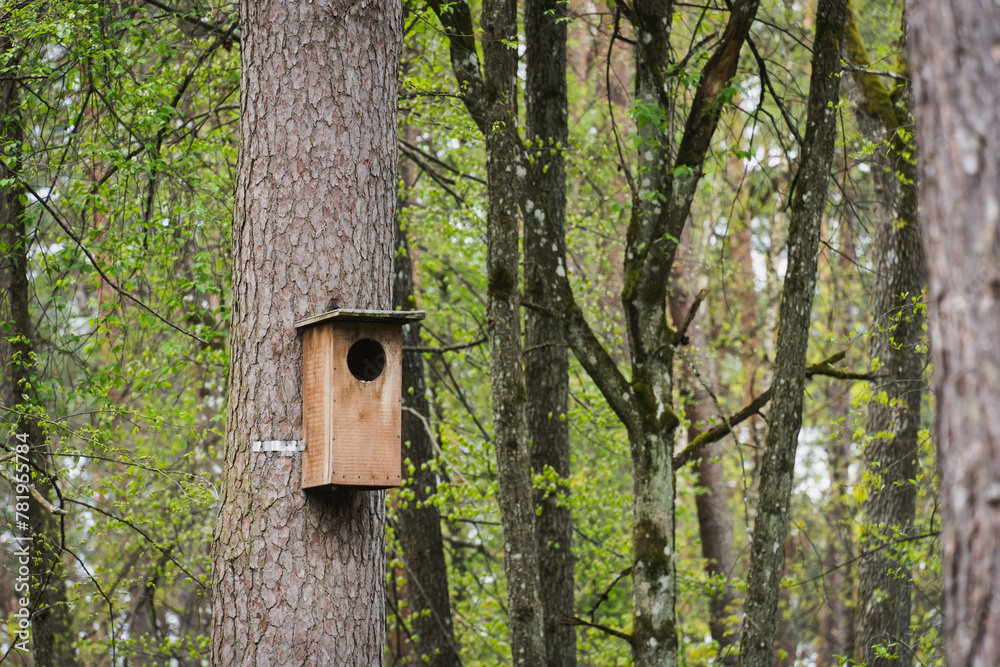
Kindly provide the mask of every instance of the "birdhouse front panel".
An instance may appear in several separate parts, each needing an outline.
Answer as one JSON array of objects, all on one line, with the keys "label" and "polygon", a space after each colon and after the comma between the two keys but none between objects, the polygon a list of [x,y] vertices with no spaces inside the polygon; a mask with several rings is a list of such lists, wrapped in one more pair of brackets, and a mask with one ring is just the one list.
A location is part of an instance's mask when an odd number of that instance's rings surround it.
[{"label": "birdhouse front panel", "polygon": [[401,381],[401,324],[345,321],[324,323],[310,327],[303,332],[304,356],[303,379],[304,421],[303,487],[338,485],[373,487],[397,487],[401,480],[400,430]]}]

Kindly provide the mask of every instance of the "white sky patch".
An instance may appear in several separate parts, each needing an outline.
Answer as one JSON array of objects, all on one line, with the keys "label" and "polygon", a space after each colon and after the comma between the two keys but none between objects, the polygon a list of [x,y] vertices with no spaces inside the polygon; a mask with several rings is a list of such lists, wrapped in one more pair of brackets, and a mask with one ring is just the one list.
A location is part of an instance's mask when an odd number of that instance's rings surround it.
[{"label": "white sky patch", "polygon": [[768,156],[767,167],[772,168],[776,167],[781,164],[783,157],[783,153],[780,147],[773,147],[768,150]]},{"label": "white sky patch", "polygon": [[759,76],[752,75],[740,83],[742,91],[740,106],[744,108],[755,108],[759,105],[761,97],[761,84]]},{"label": "white sky patch", "polygon": [[751,261],[754,280],[754,289],[758,292],[765,289],[767,276],[766,256],[755,248],[751,248]]},{"label": "white sky patch", "polygon": [[818,503],[830,494],[830,478],[826,448],[828,441],[826,432],[814,426],[803,426],[799,434],[795,466],[795,492],[804,494],[814,503]]},{"label": "white sky patch", "polygon": [[754,171],[762,169],[762,163],[765,157],[765,152],[763,146],[758,146],[753,157],[749,159],[744,158],[743,161],[744,166],[747,171]]},{"label": "white sky patch", "polygon": [[[47,186],[35,187],[35,192],[41,197],[47,199],[53,199],[57,198],[57,193],[53,193],[51,188]],[[28,201],[33,203],[38,201],[34,194],[28,192],[27,197]]]}]

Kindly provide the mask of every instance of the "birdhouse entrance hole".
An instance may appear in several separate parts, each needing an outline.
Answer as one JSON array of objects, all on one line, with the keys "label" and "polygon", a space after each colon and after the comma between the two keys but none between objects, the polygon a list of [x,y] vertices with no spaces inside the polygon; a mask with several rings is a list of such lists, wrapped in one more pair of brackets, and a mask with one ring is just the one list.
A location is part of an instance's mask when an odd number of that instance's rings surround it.
[{"label": "birdhouse entrance hole", "polygon": [[385,367],[386,361],[385,351],[381,344],[372,338],[364,338],[357,341],[351,346],[347,356],[348,369],[355,378],[361,381],[370,382],[376,380],[382,373]]}]

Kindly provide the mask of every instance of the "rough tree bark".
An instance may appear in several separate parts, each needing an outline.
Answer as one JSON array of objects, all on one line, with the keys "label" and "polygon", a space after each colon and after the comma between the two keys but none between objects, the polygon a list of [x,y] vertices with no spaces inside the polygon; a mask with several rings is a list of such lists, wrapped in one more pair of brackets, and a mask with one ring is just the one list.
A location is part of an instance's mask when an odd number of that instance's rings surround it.
[{"label": "rough tree bark", "polygon": [[[873,262],[869,322],[869,365],[876,377],[871,387],[866,429],[871,440],[864,450],[866,468],[871,477],[871,489],[863,507],[865,528],[859,545],[863,556],[858,563],[858,602],[855,661],[874,667],[889,667],[900,662],[892,654],[907,660],[911,617],[911,579],[909,569],[899,558],[898,540],[912,532],[915,515],[918,444],[922,382],[923,356],[917,349],[923,335],[922,303],[918,300],[925,281],[925,264],[916,197],[916,166],[910,156],[912,148],[896,130],[905,129],[910,123],[877,76],[856,71],[851,75],[861,97],[855,111],[862,133],[879,146],[872,159],[875,191]],[[872,67],[854,19],[853,6],[848,7],[844,49],[851,65],[860,70]],[[877,645],[888,651],[876,651]]]},{"label": "rough tree bark", "polygon": [[525,409],[526,391],[522,366],[520,319],[518,193],[528,170],[517,137],[516,91],[517,57],[517,5],[515,0],[485,0],[481,19],[485,71],[484,104],[488,208],[487,213],[487,262],[490,363],[494,437],[498,462],[499,500],[505,547],[504,566],[506,575],[512,660],[517,665],[539,666],[545,662],[543,615],[539,591],[539,567]]},{"label": "rough tree bark", "polygon": [[233,306],[225,468],[213,554],[213,665],[381,665],[385,630],[384,585],[384,492],[343,489],[305,493],[300,489],[301,454],[252,453],[252,440],[301,438],[301,345],[293,321],[335,307],[385,309],[390,308],[396,188],[397,74],[401,36],[401,6],[389,1],[314,0],[310,3],[246,0],[241,7],[242,70],[240,154],[233,233]]},{"label": "rough tree bark", "polygon": [[755,522],[739,664],[743,667],[770,667],[773,659],[777,608],[785,556],[783,546],[787,532],[796,447],[802,416],[803,387],[806,376],[806,356],[816,278],[819,235],[834,148],[837,116],[834,109],[839,97],[840,80],[838,76],[847,0],[820,0],[817,7],[807,121],[802,160],[793,197],[787,250],[788,262],[780,306],[773,385],[774,389],[759,485],[759,507]]},{"label": "rough tree bark", "polygon": [[[35,387],[35,370],[34,358],[36,343],[29,306],[31,298],[28,257],[31,240],[27,233],[22,202],[23,189],[17,186],[0,189],[0,245],[4,250],[0,260],[0,334],[7,340],[0,340],[0,373],[3,405],[8,408],[21,407],[21,414],[8,414],[3,417],[13,425],[13,435],[19,433],[27,435],[31,484],[51,503],[54,489],[53,473],[55,469],[45,429],[30,413],[41,407]],[[62,554],[63,534],[62,517],[55,515],[30,495],[27,503],[31,538],[29,546],[31,578],[30,582],[32,653],[34,664],[73,667],[77,664],[69,609],[67,602]],[[23,136],[16,76],[6,76],[0,82],[0,142],[18,152]],[[0,170],[4,177],[20,180],[19,158],[15,153],[13,167],[3,165]],[[18,442],[13,436],[5,442],[5,449],[10,453]],[[0,43],[0,53],[8,52],[10,45],[5,38]]]},{"label": "rough tree bark", "polygon": [[[528,310],[525,315],[525,362],[528,434],[530,441],[533,473],[567,479],[570,473],[570,452],[568,410],[568,353],[558,319],[553,315],[550,301],[556,293],[550,287],[556,274],[566,270],[565,233],[566,184],[564,152],[568,141],[568,116],[566,70],[566,4],[558,0],[527,0],[525,4],[526,70],[525,94],[528,152],[534,159],[529,168],[533,198],[524,201],[525,298],[541,305],[547,310]],[[557,501],[558,495],[569,495],[568,484],[555,482],[535,491],[535,507],[540,511],[536,522],[547,667],[574,667],[576,663],[576,627],[564,621],[574,616],[574,561],[572,553],[572,517],[569,505]]]},{"label": "rough tree bark", "polygon": [[[448,574],[444,554],[439,511],[430,500],[437,492],[433,435],[429,432],[430,412],[426,391],[423,353],[416,349],[421,346],[421,330],[419,321],[403,326],[402,410],[401,433],[405,487],[413,496],[401,498],[397,510],[398,522],[395,529],[405,565],[410,624],[416,658],[420,663],[438,667],[461,665],[454,636],[448,585]],[[416,310],[413,269],[406,229],[397,220],[393,297],[394,309]],[[416,180],[412,165],[404,162],[400,168],[404,187],[412,187]]]},{"label": "rough tree bark", "polygon": [[1000,6],[975,0],[919,0],[910,5],[909,59],[914,78],[917,143],[920,149],[920,192],[929,283],[929,314],[939,456],[941,521],[944,567],[944,633],[947,665],[982,667],[1000,664],[1000,410],[1000,249],[1000,204],[996,185],[1000,179],[1000,70],[996,57],[1000,36]]}]

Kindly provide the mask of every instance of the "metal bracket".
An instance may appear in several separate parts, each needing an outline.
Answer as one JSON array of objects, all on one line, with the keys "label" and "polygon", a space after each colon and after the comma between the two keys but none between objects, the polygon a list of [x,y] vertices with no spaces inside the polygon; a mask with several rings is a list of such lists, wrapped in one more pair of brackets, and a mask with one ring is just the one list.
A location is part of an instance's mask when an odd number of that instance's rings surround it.
[{"label": "metal bracket", "polygon": [[266,440],[264,441],[252,441],[252,452],[300,452],[305,451],[305,440]]}]

